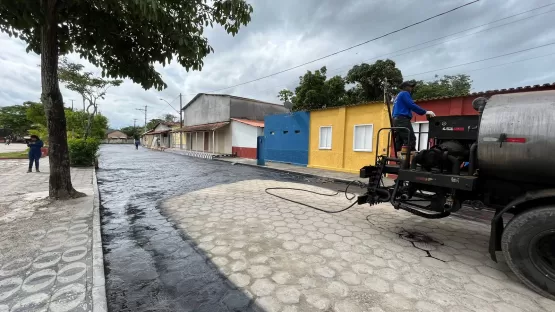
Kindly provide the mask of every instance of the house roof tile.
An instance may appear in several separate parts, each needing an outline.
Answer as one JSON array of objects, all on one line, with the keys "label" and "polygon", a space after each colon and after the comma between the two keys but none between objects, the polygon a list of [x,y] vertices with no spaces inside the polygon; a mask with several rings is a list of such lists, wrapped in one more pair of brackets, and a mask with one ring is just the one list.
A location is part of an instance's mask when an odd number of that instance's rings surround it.
[{"label": "house roof tile", "polygon": [[208,131],[213,131],[223,127],[230,124],[230,122],[219,122],[215,123],[203,124],[200,125],[188,126],[172,130],[175,132],[187,132]]},{"label": "house roof tile", "polygon": [[[548,90],[555,89],[555,83],[547,83],[539,85],[531,85],[512,88],[502,89],[498,89],[488,90],[470,93],[466,95],[433,97],[414,100],[418,103],[421,102],[437,100],[441,100],[462,97],[474,97],[506,93],[511,93],[524,92],[539,89],[541,90],[544,89]],[[317,111],[329,109],[347,107],[379,103],[384,105],[384,101],[371,101],[367,102],[364,102],[340,106],[321,108],[309,110],[310,111]]]},{"label": "house roof tile", "polygon": [[256,127],[260,127],[263,128],[264,126],[264,121],[250,120],[246,119],[232,118],[232,120],[246,124],[252,126]]},{"label": "house roof tile", "polygon": [[473,92],[466,95],[452,96],[447,96],[433,97],[416,100],[415,102],[421,102],[435,100],[447,99],[451,98],[464,97],[481,96],[498,94],[503,93],[511,93],[524,92],[536,89],[555,89],[555,83],[546,83],[539,85],[531,85],[511,88],[503,89],[497,89],[481,91],[477,92]]}]

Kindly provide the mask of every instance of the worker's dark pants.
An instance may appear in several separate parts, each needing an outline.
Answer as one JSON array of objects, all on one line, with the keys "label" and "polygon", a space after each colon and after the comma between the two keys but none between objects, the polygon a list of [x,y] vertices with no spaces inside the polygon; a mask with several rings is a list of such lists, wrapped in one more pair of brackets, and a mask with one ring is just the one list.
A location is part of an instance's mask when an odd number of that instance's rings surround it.
[{"label": "worker's dark pants", "polygon": [[33,163],[35,164],[35,168],[38,172],[39,168],[39,160],[41,156],[39,155],[29,155],[29,171],[33,170],[32,169]]},{"label": "worker's dark pants", "polygon": [[[415,151],[416,141],[416,137],[411,123],[411,119],[407,117],[393,117],[393,127],[399,127],[408,128],[409,132],[403,129],[397,130],[395,132],[395,145],[397,152],[401,151],[401,147],[404,145],[410,146],[412,152]],[[410,138],[410,145],[409,144],[409,136]]]}]

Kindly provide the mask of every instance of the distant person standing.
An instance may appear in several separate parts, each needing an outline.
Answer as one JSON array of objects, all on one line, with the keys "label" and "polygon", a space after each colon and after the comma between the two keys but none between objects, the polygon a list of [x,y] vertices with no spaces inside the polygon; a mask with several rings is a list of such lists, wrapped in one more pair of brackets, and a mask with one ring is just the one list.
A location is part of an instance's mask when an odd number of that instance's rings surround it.
[{"label": "distant person standing", "polygon": [[135,142],[136,150],[138,150],[138,146],[140,145],[140,140],[139,139],[135,139]]},{"label": "distant person standing", "polygon": [[34,135],[32,135],[31,134],[30,141],[27,145],[29,148],[28,156],[29,158],[29,164],[28,173],[32,172],[32,167],[34,162],[35,166],[36,172],[40,172],[39,169],[39,158],[40,160],[42,154],[41,149],[42,148],[44,144],[43,143],[38,136]]}]

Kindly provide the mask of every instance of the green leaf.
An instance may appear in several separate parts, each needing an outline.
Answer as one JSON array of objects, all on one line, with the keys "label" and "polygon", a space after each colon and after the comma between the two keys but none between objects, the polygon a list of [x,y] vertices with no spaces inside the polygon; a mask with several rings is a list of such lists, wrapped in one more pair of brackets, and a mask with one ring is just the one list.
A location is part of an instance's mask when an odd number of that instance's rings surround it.
[{"label": "green leaf", "polygon": [[[60,1],[57,9],[60,49],[61,53],[75,52],[92,64],[103,69],[103,77],[120,78],[128,78],[146,88],[163,89],[166,85],[153,65],[164,61],[168,55],[175,55],[183,67],[199,70],[203,67],[198,63],[213,50],[208,41],[203,35],[203,28],[216,24],[224,27],[229,34],[235,35],[241,27],[246,25],[250,22],[253,9],[245,0],[131,0],[92,0],[88,1]],[[20,38],[28,43],[27,51],[40,52],[40,28],[44,25],[42,1],[32,0],[19,0],[17,1],[0,1],[0,30],[9,34],[17,31]]]}]

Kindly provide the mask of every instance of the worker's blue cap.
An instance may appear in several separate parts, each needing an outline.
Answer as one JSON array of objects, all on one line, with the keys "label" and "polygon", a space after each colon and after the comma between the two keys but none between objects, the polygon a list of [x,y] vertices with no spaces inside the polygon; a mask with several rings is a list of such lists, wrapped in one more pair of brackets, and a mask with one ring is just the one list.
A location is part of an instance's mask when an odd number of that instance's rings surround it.
[{"label": "worker's blue cap", "polygon": [[398,87],[402,89],[408,86],[413,87],[417,86],[415,81],[405,81]]}]

